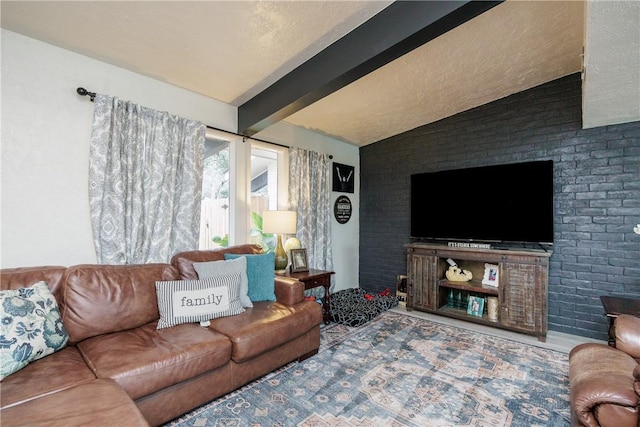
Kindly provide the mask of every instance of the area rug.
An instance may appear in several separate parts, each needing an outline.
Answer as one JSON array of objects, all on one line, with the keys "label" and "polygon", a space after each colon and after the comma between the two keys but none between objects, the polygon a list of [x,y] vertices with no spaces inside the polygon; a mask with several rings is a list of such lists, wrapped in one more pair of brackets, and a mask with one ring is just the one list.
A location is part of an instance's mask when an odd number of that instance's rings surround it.
[{"label": "area rug", "polygon": [[371,321],[357,328],[333,324],[323,328],[321,349],[317,355],[300,363],[293,363],[222,398],[216,400],[168,424],[172,426],[364,426],[368,427],[389,426],[528,426],[566,426],[570,424],[568,368],[568,358],[565,354],[392,312],[384,312]]}]

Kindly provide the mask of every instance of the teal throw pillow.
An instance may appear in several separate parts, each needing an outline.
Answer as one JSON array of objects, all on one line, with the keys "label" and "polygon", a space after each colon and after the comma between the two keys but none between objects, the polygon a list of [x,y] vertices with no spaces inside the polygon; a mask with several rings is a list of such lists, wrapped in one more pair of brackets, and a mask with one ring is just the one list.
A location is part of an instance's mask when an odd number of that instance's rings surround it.
[{"label": "teal throw pillow", "polygon": [[30,287],[13,290],[6,290],[0,291],[0,380],[25,367],[31,362],[53,353],[65,347],[69,338],[66,329],[62,323],[59,309],[56,301],[45,282],[40,281]]},{"label": "teal throw pillow", "polygon": [[249,299],[253,302],[264,301],[276,301],[274,280],[275,282],[275,256],[273,252],[265,254],[238,254],[226,253],[224,258],[228,260],[246,256],[247,264],[248,290]]}]

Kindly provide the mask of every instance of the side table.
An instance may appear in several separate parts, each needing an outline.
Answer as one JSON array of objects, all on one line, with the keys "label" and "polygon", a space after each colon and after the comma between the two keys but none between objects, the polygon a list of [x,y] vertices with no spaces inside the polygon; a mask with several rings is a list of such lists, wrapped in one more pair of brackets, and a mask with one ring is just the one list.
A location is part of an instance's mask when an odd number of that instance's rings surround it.
[{"label": "side table", "polygon": [[622,314],[627,314],[640,317],[640,299],[635,299],[610,296],[600,296],[601,302],[603,306],[605,313],[609,320],[609,329],[608,333],[609,337],[608,342],[609,346],[615,347],[615,337],[614,322],[617,317]]},{"label": "side table", "polygon": [[324,293],[325,295],[323,299],[323,319],[325,324],[330,323],[330,297],[331,275],[335,274],[335,272],[331,271],[315,269],[310,269],[309,271],[303,272],[298,272],[294,273],[287,271],[284,273],[278,273],[278,274],[298,280],[305,285],[305,290],[323,286],[325,290]]}]

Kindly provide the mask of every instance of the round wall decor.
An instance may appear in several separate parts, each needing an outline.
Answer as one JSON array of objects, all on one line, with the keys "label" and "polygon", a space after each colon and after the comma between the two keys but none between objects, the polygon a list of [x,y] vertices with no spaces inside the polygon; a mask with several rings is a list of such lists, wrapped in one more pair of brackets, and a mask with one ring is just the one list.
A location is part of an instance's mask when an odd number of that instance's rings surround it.
[{"label": "round wall decor", "polygon": [[334,206],[334,216],[338,223],[343,224],[347,223],[351,217],[352,213],[352,205],[350,200],[347,196],[341,195],[336,200]]}]

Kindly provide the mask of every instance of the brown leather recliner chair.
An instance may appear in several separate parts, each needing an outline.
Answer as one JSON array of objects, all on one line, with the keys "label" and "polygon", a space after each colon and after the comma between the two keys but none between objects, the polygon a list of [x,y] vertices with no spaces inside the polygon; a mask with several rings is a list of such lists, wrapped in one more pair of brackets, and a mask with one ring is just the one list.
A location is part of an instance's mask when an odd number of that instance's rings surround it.
[{"label": "brown leather recliner chair", "polygon": [[572,426],[605,427],[640,427],[640,318],[622,314],[615,321],[615,348],[604,344],[590,343],[581,344],[572,349],[569,355],[569,371]]}]

